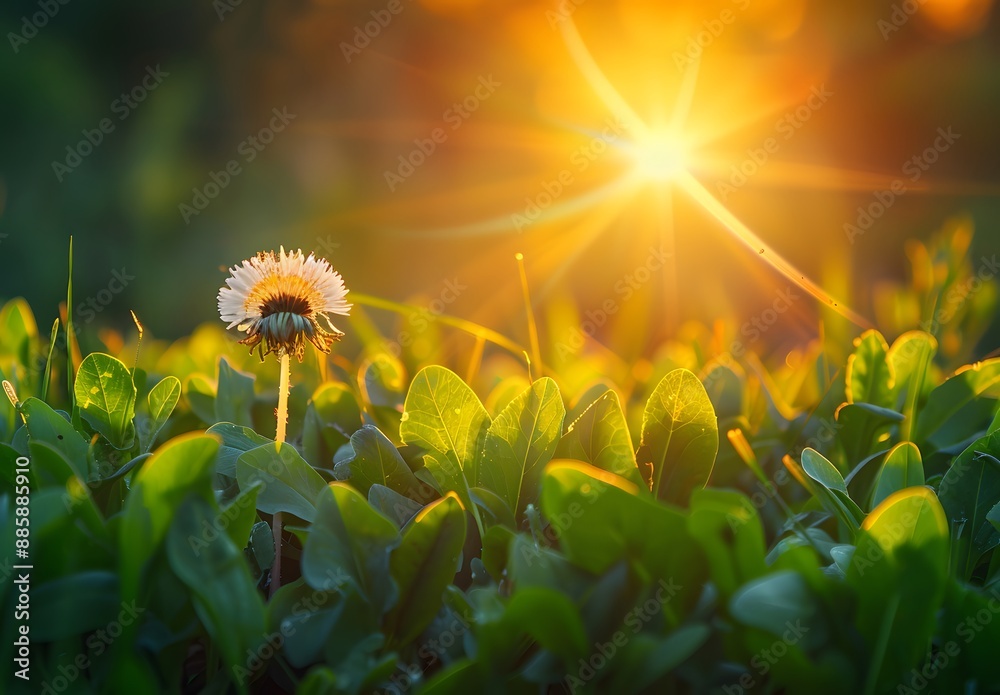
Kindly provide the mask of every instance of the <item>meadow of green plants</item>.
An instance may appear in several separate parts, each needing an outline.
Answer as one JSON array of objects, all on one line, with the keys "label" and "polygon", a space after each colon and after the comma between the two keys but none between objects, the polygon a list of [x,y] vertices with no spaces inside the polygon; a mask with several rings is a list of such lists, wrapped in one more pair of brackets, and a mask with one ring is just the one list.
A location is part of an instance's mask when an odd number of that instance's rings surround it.
[{"label": "meadow of green plants", "polygon": [[[541,364],[481,342],[463,351],[434,351],[453,326],[433,324],[422,355],[398,349],[359,310],[349,323],[367,344],[358,356],[309,354],[293,371],[287,443],[275,445],[276,363],[251,357],[220,325],[206,325],[174,344],[106,333],[94,336],[32,309],[14,298],[0,312],[0,365],[9,398],[0,399],[3,657],[7,692],[84,693],[778,693],[1000,693],[1000,442],[1000,358],[966,364],[996,309],[996,292],[948,234],[913,256],[912,283],[894,288],[898,320],[879,331],[831,332],[784,355],[758,356],[733,324],[687,325],[650,359],[628,364],[605,352],[581,352],[566,361],[543,339]],[[30,691],[17,678],[17,608],[30,610]],[[284,515],[282,587],[269,598],[273,515]],[[15,565],[31,564],[29,599],[22,599]]]}]

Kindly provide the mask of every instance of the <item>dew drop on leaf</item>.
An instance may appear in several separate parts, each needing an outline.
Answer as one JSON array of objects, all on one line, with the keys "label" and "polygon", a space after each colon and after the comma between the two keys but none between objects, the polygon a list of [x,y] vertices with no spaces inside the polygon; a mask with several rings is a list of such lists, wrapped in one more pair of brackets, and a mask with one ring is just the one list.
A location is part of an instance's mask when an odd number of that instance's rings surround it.
[{"label": "dew drop on leaf", "polygon": [[410,413],[408,412],[404,412],[401,417],[401,421],[406,421],[409,419]]}]

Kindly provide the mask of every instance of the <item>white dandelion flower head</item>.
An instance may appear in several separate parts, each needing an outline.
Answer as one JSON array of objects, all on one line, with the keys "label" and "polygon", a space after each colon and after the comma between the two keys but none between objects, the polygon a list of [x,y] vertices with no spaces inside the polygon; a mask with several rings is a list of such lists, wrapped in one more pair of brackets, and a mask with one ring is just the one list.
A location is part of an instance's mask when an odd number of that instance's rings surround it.
[{"label": "white dandelion flower head", "polygon": [[249,345],[251,354],[258,349],[261,358],[272,352],[285,352],[302,360],[306,341],[311,341],[321,352],[328,353],[333,342],[341,339],[344,334],[332,324],[331,314],[348,316],[352,306],[345,299],[348,293],[342,277],[325,259],[304,255],[301,250],[285,253],[283,246],[279,252],[262,252],[230,269],[231,275],[218,293],[218,305],[221,318],[231,328],[236,327],[248,335],[240,343]]}]

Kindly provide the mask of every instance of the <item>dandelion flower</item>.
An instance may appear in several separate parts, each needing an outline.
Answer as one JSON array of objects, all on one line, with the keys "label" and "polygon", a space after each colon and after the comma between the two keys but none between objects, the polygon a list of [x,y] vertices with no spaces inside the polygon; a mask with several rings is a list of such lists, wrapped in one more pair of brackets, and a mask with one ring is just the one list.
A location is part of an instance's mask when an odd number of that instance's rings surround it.
[{"label": "dandelion flower", "polygon": [[287,254],[282,247],[278,253],[262,252],[230,269],[231,275],[218,293],[218,306],[222,320],[248,335],[240,342],[249,346],[252,355],[256,349],[262,361],[265,355],[274,352],[293,355],[302,362],[306,339],[324,353],[329,353],[331,344],[345,335],[331,323],[331,314],[348,316],[351,306],[345,299],[348,293],[341,275],[333,269],[327,260],[310,255],[305,257],[300,249]]}]

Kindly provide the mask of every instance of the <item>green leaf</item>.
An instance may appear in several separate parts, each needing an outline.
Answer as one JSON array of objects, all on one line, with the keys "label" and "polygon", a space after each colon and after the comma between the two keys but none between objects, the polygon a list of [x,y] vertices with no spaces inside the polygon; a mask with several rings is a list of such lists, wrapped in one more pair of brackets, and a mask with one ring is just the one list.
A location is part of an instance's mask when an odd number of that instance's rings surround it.
[{"label": "green leaf", "polygon": [[192,494],[210,502],[215,502],[211,486],[212,471],[219,446],[217,439],[208,435],[192,433],[172,439],[159,448],[136,475],[129,495],[126,499],[119,536],[122,590],[123,599],[128,600],[138,596],[141,572],[147,560],[155,553],[184,500]]},{"label": "green leaf", "polygon": [[315,502],[318,496],[327,486],[326,481],[305,461],[292,446],[286,443],[268,443],[240,455],[236,463],[236,477],[241,489],[246,489],[257,483],[263,484],[257,503],[260,510],[268,514],[290,513],[306,521],[312,521],[316,511]]},{"label": "green leaf", "polygon": [[565,410],[558,387],[552,379],[544,377],[539,379],[506,406],[489,427],[485,438],[483,464],[479,469],[478,484],[495,492],[503,498],[514,515],[519,518],[528,504],[537,503],[542,469],[552,458],[562,433]]},{"label": "green leaf", "polygon": [[148,409],[150,418],[146,431],[140,434],[141,446],[144,451],[150,451],[160,431],[172,413],[181,395],[181,381],[173,376],[167,376],[157,383],[150,391],[147,398]]},{"label": "green leaf", "polygon": [[122,362],[111,356],[101,353],[92,353],[84,359],[76,378],[75,397],[82,416],[94,429],[103,435],[119,450],[131,447],[135,434],[133,424],[136,391],[130,371]]},{"label": "green leaf", "polygon": [[731,596],[741,585],[764,574],[768,570],[764,559],[766,552],[763,527],[756,510],[747,497],[739,492],[723,490],[704,489],[695,491],[691,500],[691,509],[687,524],[688,532],[695,538],[707,557],[713,581],[723,596]]},{"label": "green leaf", "polygon": [[266,625],[263,601],[249,572],[242,552],[225,532],[207,534],[205,530],[222,526],[210,503],[193,495],[179,509],[168,534],[167,549],[171,569],[190,591],[196,613],[222,656],[241,692],[247,692],[245,678],[239,678],[240,670],[249,671],[248,654],[252,655],[266,636]]},{"label": "green leaf", "polygon": [[413,496],[418,489],[422,489],[423,485],[414,475],[393,443],[377,428],[371,425],[364,425],[349,438],[355,455],[343,464],[338,463],[338,473],[341,465],[349,465],[350,475],[349,482],[363,494],[367,495],[373,484],[382,485],[406,496]]},{"label": "green leaf", "polygon": [[32,639],[41,642],[52,642],[88,633],[99,628],[105,628],[118,619],[119,613],[132,619],[137,618],[133,605],[123,606],[120,598],[118,577],[115,573],[101,570],[92,570],[61,577],[32,588],[31,593],[32,602],[30,635]]},{"label": "green leaf", "polygon": [[839,426],[839,439],[848,462],[853,465],[868,457],[878,449],[883,449],[885,445],[878,441],[878,435],[891,425],[903,422],[904,416],[898,412],[867,403],[845,403],[837,409],[835,416]]},{"label": "green leaf", "polygon": [[826,636],[820,633],[826,631],[822,628],[817,631],[817,623],[823,620],[823,606],[811,590],[802,574],[789,570],[782,570],[750,581],[740,587],[729,602],[730,614],[737,620],[746,625],[762,630],[779,637],[788,631],[790,625],[805,623],[803,630],[808,636],[807,640],[815,644],[824,644]]},{"label": "green leaf", "polygon": [[405,530],[400,544],[391,555],[390,572],[399,587],[399,598],[394,607],[385,617],[384,630],[388,636],[388,645],[407,645],[417,638],[431,622],[441,606],[443,592],[455,577],[466,535],[466,514],[457,496],[450,492],[449,495],[425,507],[410,523]]},{"label": "green leaf", "polygon": [[[639,495],[637,486],[622,478],[586,464],[557,460],[547,467],[543,477],[541,506],[559,540],[562,552],[572,563],[593,574],[602,574],[621,561],[630,562],[651,578],[676,581],[682,588],[681,604],[696,599],[706,578],[704,556],[699,544],[687,531],[687,517],[679,510],[657,502],[647,495]],[[664,552],[664,543],[669,544],[670,552]]]},{"label": "green leaf", "polygon": [[916,430],[916,441],[922,442],[928,441],[965,407],[1000,384],[1000,358],[995,358],[964,367],[932,391],[918,418]]},{"label": "green leaf", "polygon": [[231,477],[236,477],[236,462],[242,454],[267,444],[274,444],[273,440],[259,434],[248,427],[243,427],[230,423],[219,423],[207,429],[207,433],[218,436],[222,442],[216,466],[217,473]]},{"label": "green leaf", "polygon": [[331,460],[338,449],[349,441],[350,437],[362,427],[362,414],[355,394],[344,384],[333,382],[323,383],[315,392],[307,408],[303,429],[303,452],[307,459],[317,464]]},{"label": "green leaf", "polygon": [[651,689],[659,681],[689,660],[712,636],[711,628],[703,624],[691,624],[682,626],[665,637],[661,637],[642,633],[633,636],[616,660],[615,677],[607,687],[607,692],[617,693],[630,692],[655,692]]},{"label": "green leaf", "polygon": [[391,489],[379,484],[373,484],[368,491],[368,499],[371,506],[387,517],[392,519],[400,529],[417,513],[424,507],[420,503],[398,493]]},{"label": "green leaf", "polygon": [[987,521],[987,516],[1000,499],[1000,463],[995,456],[1000,453],[1000,430],[986,436],[972,444],[954,461],[939,485],[938,494],[947,517],[954,528],[952,554],[956,574],[964,580],[970,577],[983,554],[1000,544],[1000,531]]},{"label": "green leaf", "polygon": [[613,390],[606,390],[572,423],[559,443],[556,454],[559,458],[580,460],[625,478],[642,487],[646,486],[638,469],[632,441],[617,393]]},{"label": "green leaf", "polygon": [[356,490],[342,483],[332,483],[320,493],[314,522],[304,548],[302,559],[302,576],[310,586],[317,590],[330,591],[347,584],[353,586],[380,616],[393,605],[398,595],[398,590],[390,572],[390,553],[399,543],[399,532],[395,524],[372,508]]},{"label": "green leaf", "polygon": [[813,485],[823,506],[837,517],[851,532],[856,532],[865,517],[864,513],[850,497],[844,479],[834,465],[818,452],[810,448],[806,448],[802,453],[801,458],[802,468],[806,475],[819,485]]},{"label": "green leaf", "polygon": [[69,421],[38,398],[29,398],[20,405],[20,411],[25,420],[25,424],[30,441],[45,443],[59,451],[81,479],[85,482],[97,477],[92,476],[88,462],[88,442],[72,426]]},{"label": "green leaf", "polygon": [[866,403],[891,409],[895,404],[894,392],[895,378],[891,362],[887,358],[889,347],[882,335],[877,330],[868,330],[854,341],[855,350],[848,358],[847,366],[846,391],[848,403]]},{"label": "green leaf", "polygon": [[223,421],[251,427],[253,426],[252,410],[255,396],[254,389],[254,377],[233,369],[225,359],[219,359],[217,394],[215,400],[215,421]]},{"label": "green leaf", "polygon": [[910,442],[902,442],[889,451],[876,481],[873,496],[872,506],[876,506],[892,494],[907,487],[924,485],[924,470],[920,450],[916,445]]},{"label": "green leaf", "polygon": [[652,490],[657,499],[683,505],[687,503],[693,490],[704,487],[710,477],[719,447],[718,426],[713,406],[703,385],[693,373],[685,369],[678,369],[669,373],[661,380],[648,400],[644,412],[642,426],[641,447],[652,464]]},{"label": "green leaf", "polygon": [[885,692],[902,682],[905,674],[925,656],[935,630],[937,612],[943,601],[948,580],[948,525],[944,511],[933,492],[924,487],[911,487],[891,495],[872,511],[865,520],[845,579],[857,597],[855,626],[866,641],[871,657],[866,692]]},{"label": "green leaf", "polygon": [[406,396],[400,429],[400,435],[404,443],[422,447],[430,452],[425,459],[427,467],[444,490],[457,492],[467,508],[473,506],[467,491],[478,478],[479,457],[483,449],[490,418],[474,392],[455,374],[446,368],[434,365],[422,369],[415,377]]},{"label": "green leaf", "polygon": [[501,673],[510,672],[523,652],[526,636],[543,648],[559,657],[567,668],[587,655],[587,634],[577,608],[571,600],[559,592],[539,587],[520,588],[507,604],[499,620],[481,624],[477,632],[479,658],[491,665],[494,671]]}]

